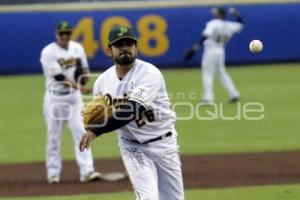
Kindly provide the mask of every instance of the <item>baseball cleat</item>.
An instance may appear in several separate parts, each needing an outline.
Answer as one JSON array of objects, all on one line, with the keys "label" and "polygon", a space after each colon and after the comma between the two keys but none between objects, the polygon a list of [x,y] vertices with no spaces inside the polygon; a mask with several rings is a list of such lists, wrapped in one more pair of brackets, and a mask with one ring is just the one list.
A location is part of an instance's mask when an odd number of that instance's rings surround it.
[{"label": "baseball cleat", "polygon": [[214,102],[210,100],[208,100],[202,99],[200,102],[201,105],[206,105],[210,106],[214,104]]},{"label": "baseball cleat", "polygon": [[98,172],[92,172],[84,176],[81,176],[80,178],[80,182],[91,182],[96,181],[101,179],[101,174]]},{"label": "baseball cleat", "polygon": [[235,103],[239,101],[239,97],[234,97],[230,99],[230,102]]},{"label": "baseball cleat", "polygon": [[49,184],[59,183],[60,181],[60,180],[59,176],[52,176],[47,179]]}]

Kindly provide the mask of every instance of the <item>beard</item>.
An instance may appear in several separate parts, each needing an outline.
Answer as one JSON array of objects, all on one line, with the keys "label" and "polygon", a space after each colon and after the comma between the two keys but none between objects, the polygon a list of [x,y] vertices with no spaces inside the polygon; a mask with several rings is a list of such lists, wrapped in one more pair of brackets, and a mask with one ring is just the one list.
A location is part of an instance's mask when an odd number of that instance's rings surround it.
[{"label": "beard", "polygon": [[115,57],[115,62],[120,65],[130,66],[128,65],[130,65],[135,61],[136,57],[137,56],[131,56],[127,54],[125,54],[120,56],[116,58]]}]

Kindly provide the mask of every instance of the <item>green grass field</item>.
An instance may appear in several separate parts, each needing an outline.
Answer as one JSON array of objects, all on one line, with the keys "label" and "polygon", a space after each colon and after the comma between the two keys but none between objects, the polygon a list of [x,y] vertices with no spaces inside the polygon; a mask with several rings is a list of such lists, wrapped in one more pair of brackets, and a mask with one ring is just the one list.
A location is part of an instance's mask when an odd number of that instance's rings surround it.
[{"label": "green grass field", "polygon": [[[228,117],[236,116],[239,108],[244,111],[243,106],[249,103],[261,103],[264,108],[264,118],[260,120],[247,120],[243,115],[237,120],[216,119],[212,120],[200,120],[193,116],[190,120],[178,120],[176,126],[178,131],[182,154],[205,154],[254,152],[300,150],[300,137],[299,133],[300,127],[300,117],[299,113],[300,107],[300,88],[299,79],[300,69],[299,64],[279,64],[275,65],[264,65],[236,67],[228,70],[241,93],[241,102],[237,104],[230,104],[225,90],[216,81],[216,102],[219,108],[209,107],[202,107],[195,109],[200,99],[201,88],[200,69],[163,70],[167,85],[173,105],[180,102],[191,103],[189,107],[181,105],[175,108],[178,117],[188,116],[191,109],[206,117],[208,112],[216,112]],[[0,80],[0,86],[2,93],[0,100],[1,106],[1,118],[0,163],[14,163],[44,161],[46,133],[42,111],[42,107],[44,88],[44,78],[40,75],[32,76],[3,76]],[[222,199],[267,199],[300,199],[299,186],[289,186],[255,187],[233,189],[211,190],[187,190],[187,199],[207,199],[214,200]],[[115,134],[107,134],[93,144],[94,158],[102,158],[119,157]],[[124,199],[134,199],[131,193],[110,195],[94,195],[70,197],[36,198],[31,199]],[[73,142],[67,129],[63,137],[62,152],[64,159],[74,159],[73,150]],[[259,114],[252,113],[252,117]]]},{"label": "green grass field", "polygon": [[[249,187],[234,188],[218,189],[194,190],[187,190],[185,195],[187,200],[268,200],[266,199],[275,200],[295,200],[300,198],[300,185],[283,185],[281,186],[271,186]],[[4,198],[0,198],[2,200],[57,200],[131,200],[135,199],[134,194],[130,192],[122,192],[124,193],[106,194],[92,194],[88,195],[66,196],[38,197]]]}]

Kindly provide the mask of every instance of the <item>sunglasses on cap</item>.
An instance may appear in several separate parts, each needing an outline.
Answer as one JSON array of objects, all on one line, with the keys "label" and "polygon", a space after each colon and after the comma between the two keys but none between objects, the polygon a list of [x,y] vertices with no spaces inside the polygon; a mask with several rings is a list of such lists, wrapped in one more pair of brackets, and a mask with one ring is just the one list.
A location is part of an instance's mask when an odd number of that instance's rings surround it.
[{"label": "sunglasses on cap", "polygon": [[70,31],[61,31],[63,32],[58,32],[58,35],[61,36],[65,35],[69,36],[73,33]]}]

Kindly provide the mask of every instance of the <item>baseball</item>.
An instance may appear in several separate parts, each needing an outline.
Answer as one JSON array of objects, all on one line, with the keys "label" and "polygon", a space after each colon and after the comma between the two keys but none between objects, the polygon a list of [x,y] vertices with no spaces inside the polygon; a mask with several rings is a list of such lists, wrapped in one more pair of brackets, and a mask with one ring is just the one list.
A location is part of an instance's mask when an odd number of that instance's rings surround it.
[{"label": "baseball", "polygon": [[249,48],[252,53],[258,53],[262,51],[263,49],[263,45],[261,41],[259,40],[252,40],[249,45]]}]

